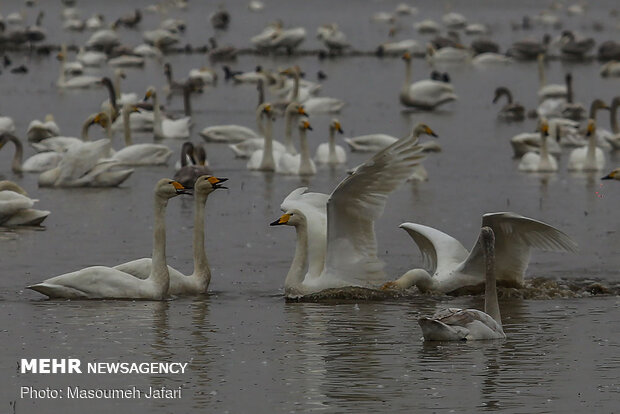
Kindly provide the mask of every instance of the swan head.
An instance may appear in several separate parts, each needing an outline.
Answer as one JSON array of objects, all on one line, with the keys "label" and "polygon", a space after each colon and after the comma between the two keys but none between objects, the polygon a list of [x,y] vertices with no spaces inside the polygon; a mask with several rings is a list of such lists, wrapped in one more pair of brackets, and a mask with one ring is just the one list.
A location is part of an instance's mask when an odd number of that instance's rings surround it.
[{"label": "swan head", "polygon": [[156,91],[155,87],[151,86],[149,86],[145,94],[145,96],[143,100],[146,101],[150,98],[156,96]]},{"label": "swan head", "polygon": [[597,110],[601,109],[605,109],[610,110],[610,108],[605,102],[600,99],[597,99],[593,100],[590,106],[590,117],[591,119],[595,119],[596,113]]},{"label": "swan head", "polygon": [[592,136],[596,131],[596,123],[594,119],[589,119],[588,122],[586,132],[586,136]]},{"label": "swan head", "polygon": [[338,119],[333,118],[330,124],[330,128],[334,130],[340,132],[338,133],[343,134],[343,130],[341,124]]},{"label": "swan head", "polygon": [[296,209],[292,209],[286,211],[280,218],[270,223],[270,226],[274,226],[285,225],[297,227],[299,225],[305,223],[305,217],[302,212]]},{"label": "swan head", "polygon": [[620,180],[620,168],[617,168],[609,173],[609,174],[601,178],[603,180],[607,180],[611,179]]},{"label": "swan head", "polygon": [[506,87],[497,87],[494,93],[494,98],[492,102],[492,103],[496,103],[502,95],[510,95],[510,92],[508,88]]},{"label": "swan head", "polygon": [[312,130],[312,127],[307,119],[304,118],[299,120],[298,127],[300,131]]},{"label": "swan head", "polygon": [[547,137],[549,134],[549,124],[548,120],[544,117],[541,117],[538,128],[540,132],[542,137]]},{"label": "swan head", "polygon": [[420,124],[417,124],[413,131],[413,135],[415,136],[419,136],[424,134],[427,135],[434,137],[438,137],[438,135],[427,125],[423,123],[418,123]]},{"label": "swan head", "polygon": [[406,61],[410,61],[412,57],[411,58],[411,53],[407,52],[406,52],[402,55],[402,59]]},{"label": "swan head", "polygon": [[91,125],[93,124],[97,124],[101,126],[103,128],[107,128],[108,125],[110,120],[108,115],[104,112],[100,112],[95,115],[95,116],[90,123]]},{"label": "swan head", "polygon": [[207,195],[211,193],[217,189],[229,189],[221,184],[229,179],[226,178],[220,178],[208,175],[204,175],[197,178],[194,185],[194,193],[197,193]]},{"label": "swan head", "polygon": [[162,198],[166,200],[177,196],[181,194],[192,194],[183,185],[176,181],[171,179],[163,178],[158,181],[155,187],[155,192],[156,196]]}]

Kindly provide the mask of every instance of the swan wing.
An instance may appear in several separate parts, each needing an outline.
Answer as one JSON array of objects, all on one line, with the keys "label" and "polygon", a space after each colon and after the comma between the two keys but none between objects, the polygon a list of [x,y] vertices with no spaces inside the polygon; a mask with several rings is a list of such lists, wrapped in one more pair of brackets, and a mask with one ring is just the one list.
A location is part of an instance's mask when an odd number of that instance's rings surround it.
[{"label": "swan wing", "polygon": [[301,187],[292,191],[283,201],[280,207],[283,212],[293,209],[301,209],[306,206],[315,208],[319,210],[323,210],[326,215],[325,209],[329,198],[329,195],[322,193],[307,193],[307,187]]},{"label": "swan wing", "polygon": [[363,285],[371,283],[379,283],[384,280],[383,263],[377,258],[377,245],[374,227],[374,222],[383,212],[388,196],[411,175],[413,169],[423,158],[417,137],[411,135],[399,140],[375,155],[339,184],[330,196],[327,206],[328,225],[327,236],[327,257],[323,274],[340,280],[351,285]]},{"label": "swan wing", "polygon": [[[483,214],[482,226],[490,226],[495,234],[495,250],[497,279],[513,281],[521,284],[526,269],[530,259],[530,248],[536,248],[549,251],[566,251],[573,252],[577,250],[577,245],[569,236],[557,229],[543,222],[509,212]],[[477,274],[484,275],[484,264],[483,253],[478,241],[463,264],[462,272],[469,274]]]},{"label": "swan wing", "polygon": [[104,157],[109,153],[110,147],[110,139],[102,139],[94,142],[83,142],[70,146],[59,164],[60,174],[57,180],[57,184],[67,183],[82,177],[96,166],[100,158]]},{"label": "swan wing", "polygon": [[421,253],[424,267],[430,274],[443,274],[448,273],[465,260],[469,253],[458,240],[436,229],[423,225],[412,223],[403,223],[399,227],[404,229],[411,237],[417,245]]}]

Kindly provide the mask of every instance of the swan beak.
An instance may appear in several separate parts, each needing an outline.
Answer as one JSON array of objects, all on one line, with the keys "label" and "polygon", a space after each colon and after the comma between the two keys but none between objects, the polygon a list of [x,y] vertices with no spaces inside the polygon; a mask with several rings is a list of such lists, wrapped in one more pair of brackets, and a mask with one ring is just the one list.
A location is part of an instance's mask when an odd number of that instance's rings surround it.
[{"label": "swan beak", "polygon": [[309,116],[305,110],[306,109],[302,106],[304,105],[299,105],[298,110],[298,114],[303,115],[307,117],[309,117]]},{"label": "swan beak", "polygon": [[180,183],[176,181],[173,181],[172,184],[175,189],[177,194],[183,194],[192,195],[194,194],[190,191],[192,190],[185,187]]},{"label": "swan beak", "polygon": [[222,183],[228,180],[227,178],[222,178],[212,177],[214,176],[210,177],[209,176],[208,180],[212,185],[214,190],[217,189],[228,189],[228,187],[226,187],[219,184]]},{"label": "swan beak", "polygon": [[438,138],[438,136],[430,127],[426,126],[425,129],[425,133],[431,136]]},{"label": "swan beak", "polygon": [[151,90],[147,91],[143,100],[146,101],[152,96],[152,92],[150,91]]},{"label": "swan beak", "polygon": [[302,125],[303,127],[303,129],[308,130],[313,130],[313,129],[309,122],[308,121],[304,121]]},{"label": "swan beak", "polygon": [[336,122],[335,125],[337,131],[341,134],[343,134],[343,130],[340,123],[338,122]]},{"label": "swan beak", "polygon": [[411,54],[409,52],[405,52],[402,56],[402,59],[406,60],[410,60],[411,58]]},{"label": "swan beak", "polygon": [[131,112],[140,113],[141,113],[140,108],[139,108],[136,106],[132,106],[131,111]]},{"label": "swan beak", "polygon": [[284,225],[287,224],[290,218],[290,214],[283,214],[280,218],[271,223],[270,222],[270,226]]},{"label": "swan beak", "polygon": [[[607,175],[601,178],[601,180],[609,180],[613,179],[613,176],[610,174]],[[0,149],[1,147],[1,142],[0,144]]]}]

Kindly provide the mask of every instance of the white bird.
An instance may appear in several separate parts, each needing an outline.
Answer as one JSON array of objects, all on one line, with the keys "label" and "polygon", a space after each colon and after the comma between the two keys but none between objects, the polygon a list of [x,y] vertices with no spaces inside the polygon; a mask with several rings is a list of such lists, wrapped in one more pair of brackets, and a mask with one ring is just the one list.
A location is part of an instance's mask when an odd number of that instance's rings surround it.
[{"label": "white bird", "polygon": [[611,135],[607,139],[607,140],[613,149],[620,149],[620,128],[618,124],[617,112],[620,105],[620,96],[616,96],[612,101],[610,108],[610,115]]},{"label": "white bird", "polygon": [[5,116],[0,116],[0,133],[8,132],[10,133],[14,133],[15,131],[15,125],[13,119],[9,117]]},{"label": "white bird", "polygon": [[427,79],[411,84],[411,56],[408,52],[403,55],[406,65],[406,74],[404,83],[401,89],[399,97],[401,104],[410,107],[427,110],[432,110],[445,103],[458,99],[453,88],[449,83]]},{"label": "white bird", "polygon": [[107,56],[105,53],[96,51],[85,51],[84,48],[81,48],[76,56],[77,61],[81,63],[85,66],[94,67],[99,67],[103,65],[107,60]]},{"label": "white bird", "polygon": [[259,49],[267,49],[271,48],[272,44],[272,39],[282,27],[281,22],[275,22],[269,24],[264,28],[262,32],[257,35],[253,36],[250,40],[255,47]]},{"label": "white bird", "polygon": [[169,179],[160,179],[155,187],[154,210],[153,249],[151,271],[146,279],[140,279],[129,273],[111,267],[99,266],[88,267],[77,271],[57,276],[27,287],[51,298],[94,299],[134,299],[163,300],[168,294],[170,280],[166,259],[165,213],[168,200],[184,192],[184,187],[179,183]]},{"label": "white bird", "polygon": [[109,29],[101,29],[92,34],[86,43],[86,46],[92,48],[105,49],[109,49],[120,44],[120,40],[118,35],[115,30]]},{"label": "white bird", "polygon": [[610,61],[601,66],[600,71],[600,75],[603,77],[620,77],[620,62],[616,61]]},{"label": "white bird", "polygon": [[513,59],[504,55],[496,53],[487,52],[479,54],[472,58],[471,62],[476,66],[482,66],[503,65],[512,63]]},{"label": "white bird", "polygon": [[[461,290],[474,289],[484,282],[485,276],[481,249],[476,243],[470,253],[454,238],[434,228],[414,223],[404,223],[399,226],[407,231],[419,248],[424,262],[424,269],[414,269],[407,272],[396,281],[387,283],[384,287],[395,287],[403,289],[415,286],[422,292],[437,292],[448,293]],[[544,250],[575,252],[577,246],[568,236],[559,230],[543,222],[509,212],[483,214],[482,227],[490,227],[495,234],[496,266],[497,280],[504,285],[514,287],[521,287],[530,258],[530,248],[536,248]]]},{"label": "white bird", "polygon": [[[168,295],[196,295],[206,293],[210,284],[211,274],[205,248],[205,207],[208,196],[215,190],[221,188],[227,188],[220,185],[228,179],[204,175],[192,183],[194,200],[193,256],[194,268],[192,275],[186,275],[168,265],[169,279]],[[153,263],[153,258],[143,258],[115,266],[114,269],[124,272],[141,279],[145,279],[151,274]]]},{"label": "white bird", "polygon": [[0,149],[2,149],[6,143],[10,141],[14,144],[15,150],[12,162],[12,171],[16,173],[27,172],[40,172],[48,170],[57,166],[64,155],[57,152],[43,152],[34,155],[22,162],[23,158],[23,146],[20,140],[12,134],[8,132],[5,132],[0,135]]},{"label": "white bird", "polygon": [[417,40],[413,39],[405,39],[405,40],[383,43],[377,47],[377,55],[402,55],[403,53],[408,52],[413,55],[425,54],[426,50]]},{"label": "white bird", "polygon": [[441,27],[438,23],[434,21],[429,19],[424,20],[414,24],[413,26],[415,30],[416,30],[420,33],[430,34],[437,33],[441,31]]},{"label": "white bird", "polygon": [[342,127],[338,119],[332,119],[329,126],[329,135],[328,142],[320,144],[318,147],[314,158],[317,163],[328,164],[341,164],[346,163],[346,152],[343,147],[335,144],[335,132],[338,131],[341,135],[343,133]]},{"label": "white bird", "polygon": [[271,36],[270,47],[275,50],[279,48],[284,48],[290,53],[295,49],[305,40],[306,36],[306,30],[302,27],[295,27],[297,28],[285,29],[279,29],[274,32]]},{"label": "white bird", "polygon": [[463,28],[467,25],[467,21],[465,17],[459,13],[451,12],[442,16],[442,21],[446,26],[447,28],[452,29],[459,29]]},{"label": "white bird", "polygon": [[198,85],[212,85],[216,83],[218,77],[215,71],[211,68],[204,66],[198,69],[190,69],[188,76],[188,80]]},{"label": "white bird", "polygon": [[566,99],[568,93],[567,88],[565,84],[547,84],[544,66],[544,55],[539,53],[538,58],[539,88],[538,93],[539,101],[543,101],[547,99],[561,98]]},{"label": "white bird", "polygon": [[[295,209],[288,211],[271,225],[281,225],[286,224],[295,226],[297,231],[297,247],[294,259],[285,281],[285,294],[289,299],[328,289],[353,286],[372,287],[380,285],[385,279],[383,264],[377,257],[377,245],[373,222],[382,214],[388,195],[392,192],[410,176],[413,168],[424,157],[420,154],[421,148],[417,144],[418,136],[423,133],[433,133],[428,126],[421,124],[416,127],[413,135],[402,139],[378,153],[341,182],[332,193],[327,204],[327,227],[321,237],[321,223],[311,221],[313,216],[306,211]],[[315,236],[326,238],[326,246],[324,250],[315,244],[311,240],[309,231],[320,233]],[[308,252],[318,252],[318,258],[311,258]],[[320,205],[312,211],[320,216]],[[324,263],[321,259],[322,249],[325,256]]]},{"label": "white bird", "polygon": [[351,151],[358,152],[376,152],[381,150],[397,141],[397,138],[386,134],[376,133],[378,134],[372,134],[348,138],[344,138],[344,140],[350,147]]},{"label": "white bird", "polygon": [[472,52],[469,50],[461,47],[457,47],[447,46],[437,50],[429,43],[427,47],[427,53],[426,57],[427,61],[431,63],[444,62],[451,62],[453,63],[466,62],[472,59]]},{"label": "white bird", "polygon": [[539,124],[541,141],[540,153],[534,152],[527,152],[522,158],[518,166],[518,170],[526,172],[554,172],[558,170],[557,159],[548,153],[547,146],[547,141],[550,134],[553,137],[557,138],[559,126],[552,122],[548,123],[544,117]]},{"label": "white bird", "polygon": [[[237,158],[250,158],[254,152],[263,149],[265,145],[265,141],[264,134],[265,136],[261,120],[264,113],[267,116],[272,116],[272,106],[268,103],[263,103],[257,107],[256,116],[257,129],[263,137],[261,138],[250,138],[244,141],[234,144],[230,144],[229,146]],[[285,152],[285,146],[281,143],[273,139],[272,141],[273,150],[277,152]],[[287,120],[291,117],[287,114]]]},{"label": "white bird", "polygon": [[571,151],[567,168],[570,171],[595,171],[604,170],[606,162],[604,153],[602,149],[596,146],[596,124],[594,119],[589,119],[588,122],[586,136],[588,138],[588,142],[585,147],[577,148]]},{"label": "white bird", "polygon": [[26,134],[28,142],[38,142],[44,139],[60,135],[60,130],[54,119],[53,115],[49,114],[45,116],[44,122],[37,120],[31,121],[28,127]]},{"label": "white bird", "polygon": [[124,54],[124,55],[117,56],[113,58],[110,58],[107,62],[109,66],[116,67],[143,67],[145,63],[144,57]]},{"label": "white bird", "polygon": [[102,86],[101,77],[87,75],[83,75],[70,78],[71,79],[66,79],[65,71],[65,67],[66,53],[61,51],[57,56],[58,60],[61,62],[60,67],[60,73],[57,82],[57,87],[64,89],[90,88]]},{"label": "white bird", "polygon": [[263,138],[264,141],[263,148],[255,150],[251,155],[246,165],[249,170],[270,171],[277,171],[279,157],[285,152],[283,151],[276,151],[273,145],[271,109],[271,104],[265,103],[261,105],[262,109],[261,114],[264,118],[265,126],[261,126],[260,128],[263,132],[264,137]]},{"label": "white bird", "polygon": [[328,24],[320,26],[317,30],[317,38],[323,42],[330,52],[341,52],[345,49],[350,47],[350,44],[347,40],[346,36],[338,27],[336,23]]},{"label": "white bird", "polygon": [[300,144],[300,150],[299,154],[294,155],[287,152],[281,153],[276,162],[276,172],[281,174],[307,176],[316,174],[316,167],[310,156],[310,152],[307,140],[306,133],[307,130],[312,130],[310,123],[305,119],[300,119],[298,125]]},{"label": "white bird", "polygon": [[152,98],[153,100],[153,111],[154,121],[153,130],[155,138],[160,139],[168,138],[177,139],[187,139],[190,135],[191,118],[188,116],[174,120],[168,118],[164,118],[160,108],[157,93],[155,88],[151,86],[147,90],[145,97],[145,99]]},{"label": "white bird", "polygon": [[478,243],[485,274],[485,299],[484,312],[474,309],[464,309],[450,308],[440,311],[430,318],[423,317],[418,320],[425,341],[447,341],[504,339],[506,336],[503,330],[497,294],[495,271],[494,233],[490,227],[482,227]]},{"label": "white bird", "polygon": [[[50,213],[49,211],[33,209],[33,204],[39,200],[29,198],[26,194],[22,194],[23,189],[15,184],[6,181],[0,182],[0,227],[10,227],[23,225],[28,226],[36,226],[41,224]],[[6,183],[14,184],[14,186],[8,185]]]}]

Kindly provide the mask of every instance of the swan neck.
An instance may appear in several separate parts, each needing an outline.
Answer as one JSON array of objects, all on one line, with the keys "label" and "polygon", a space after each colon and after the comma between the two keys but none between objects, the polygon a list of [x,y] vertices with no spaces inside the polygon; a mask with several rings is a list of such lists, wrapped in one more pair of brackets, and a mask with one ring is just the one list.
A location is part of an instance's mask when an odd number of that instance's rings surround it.
[{"label": "swan neck", "polygon": [[299,70],[295,70],[294,73],[294,85],[292,101],[298,101],[299,97],[300,76]]},{"label": "swan neck", "polygon": [[154,135],[159,138],[163,137],[162,124],[162,116],[161,111],[159,107],[159,100],[157,94],[153,92],[152,96],[153,100],[153,105],[154,127]]},{"label": "swan neck", "polygon": [[208,195],[200,192],[195,194],[194,221],[193,249],[194,263],[194,274],[198,279],[198,281],[204,285],[204,291],[206,292],[210,282],[211,274],[205,248],[205,208]]},{"label": "swan neck", "polygon": [[166,251],[165,212],[168,200],[156,194],[154,204],[154,222],[153,241],[152,262],[151,273],[148,279],[155,287],[161,298],[166,296],[169,286],[169,275],[166,260]]},{"label": "swan neck", "polygon": [[130,122],[130,109],[128,105],[123,108],[122,115],[123,127],[125,143],[125,146],[129,146],[133,144],[132,140]]},{"label": "swan neck", "polygon": [[497,292],[495,270],[495,260],[494,247],[492,242],[483,242],[483,252],[485,263],[485,270],[486,274],[485,285],[485,306],[484,311],[496,321],[501,327],[501,318],[498,301]]},{"label": "swan neck", "polygon": [[186,85],[183,90],[184,108],[185,117],[186,116],[191,116],[192,111],[191,104],[191,91],[190,87]]},{"label": "swan neck", "polygon": [[15,148],[14,155],[12,161],[12,171],[18,173],[22,172],[23,150],[23,146],[21,142],[18,138],[10,134],[4,135],[14,144]]},{"label": "swan neck", "polygon": [[294,155],[296,152],[292,139],[293,116],[292,109],[287,108],[285,116],[285,143],[286,151]]},{"label": "swan neck", "polygon": [[285,293],[294,292],[299,294],[302,290],[302,285],[305,274],[305,270],[308,264],[308,238],[307,223],[302,220],[301,224],[296,225],[296,244],[295,255],[288,273],[285,280]]},{"label": "swan neck", "polygon": [[264,83],[262,79],[260,79],[258,83],[257,89],[258,91],[258,104],[259,106],[263,104],[265,102],[265,98]]},{"label": "swan neck", "polygon": [[546,85],[546,79],[544,67],[544,58],[541,56],[539,56],[538,61],[538,69],[539,83],[539,87],[541,88]]},{"label": "swan neck", "polygon": [[[103,83],[108,91],[109,97],[110,102],[113,109],[112,112],[111,110],[113,116],[114,115],[118,113],[118,108],[117,104],[115,88],[109,80],[107,77]],[[115,118],[111,117],[111,120]]]},{"label": "swan neck", "polygon": [[596,139],[596,130],[595,130],[589,135],[588,140],[586,158],[587,165],[594,165],[595,161]]},{"label": "swan neck", "polygon": [[620,128],[618,124],[617,115],[618,107],[620,104],[620,99],[614,99],[611,106],[610,111],[610,122],[612,130],[613,133],[616,134],[620,133]]},{"label": "swan neck", "polygon": [[272,129],[272,121],[270,116],[266,114],[265,121],[266,125],[264,129],[264,141],[263,156],[260,167],[261,170],[275,170],[275,164],[273,152]]},{"label": "swan neck", "polygon": [[335,137],[335,133],[334,128],[330,126],[329,133],[328,147],[329,149],[329,159],[331,163],[335,160],[336,154]]},{"label": "swan neck", "polygon": [[408,87],[411,83],[412,79],[412,65],[411,60],[406,60],[405,63],[406,63],[405,80],[403,88],[404,88]]},{"label": "swan neck", "polygon": [[574,99],[573,94],[572,78],[571,77],[567,77],[566,81],[567,95],[567,103],[572,104]]},{"label": "swan neck", "polygon": [[541,131],[541,151],[540,156],[541,154],[541,159],[547,159],[548,157],[548,149],[547,138],[548,138],[545,133]]},{"label": "swan neck", "polygon": [[310,152],[307,140],[306,133],[305,129],[300,129],[300,158],[301,156],[300,163],[300,173],[310,172],[312,170]]},{"label": "swan neck", "polygon": [[513,97],[511,91],[507,89],[505,89],[505,95],[507,96],[508,102],[509,105],[513,103]]},{"label": "swan neck", "polygon": [[90,141],[89,133],[89,129],[92,124],[94,117],[93,115],[89,116],[82,125],[81,134],[81,139],[84,141]]},{"label": "swan neck", "polygon": [[260,135],[265,136],[265,131],[262,119],[263,110],[261,106],[263,104],[259,104],[259,107],[256,112],[256,123],[257,129]]},{"label": "swan neck", "polygon": [[63,86],[64,86],[66,82],[65,69],[65,60],[64,58],[60,60],[60,71],[58,81],[58,85],[62,87]]},{"label": "swan neck", "polygon": [[115,95],[116,99],[120,99],[121,97],[120,85],[121,81],[121,77],[120,73],[115,73],[114,86]]}]

